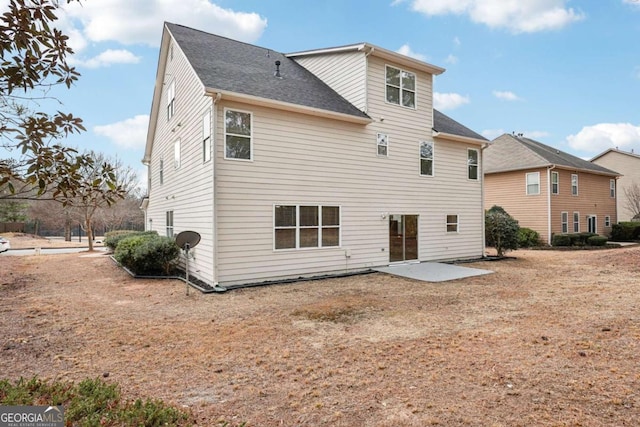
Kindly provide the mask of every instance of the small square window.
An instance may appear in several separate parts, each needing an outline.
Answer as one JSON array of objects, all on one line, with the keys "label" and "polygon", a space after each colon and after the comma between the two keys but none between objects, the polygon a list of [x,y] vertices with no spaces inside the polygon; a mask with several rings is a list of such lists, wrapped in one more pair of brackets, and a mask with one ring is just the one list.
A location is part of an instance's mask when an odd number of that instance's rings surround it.
[{"label": "small square window", "polygon": [[458,224],[459,226],[458,219],[458,215],[447,215],[446,218],[446,224],[447,232],[449,233],[454,232],[458,232]]},{"label": "small square window", "polygon": [[388,155],[388,135],[386,134],[378,133],[377,136],[377,152],[378,156],[383,156],[387,157]]}]

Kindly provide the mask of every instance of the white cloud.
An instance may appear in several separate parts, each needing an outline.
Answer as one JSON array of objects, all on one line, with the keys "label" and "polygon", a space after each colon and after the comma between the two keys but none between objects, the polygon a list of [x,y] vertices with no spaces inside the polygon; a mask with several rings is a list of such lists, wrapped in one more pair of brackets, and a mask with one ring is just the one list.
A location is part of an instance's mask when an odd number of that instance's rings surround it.
[{"label": "white cloud", "polygon": [[100,54],[87,60],[80,59],[76,56],[72,57],[70,62],[76,66],[83,66],[89,68],[94,68],[107,67],[113,64],[134,64],[140,62],[140,57],[136,56],[131,52],[127,50],[121,49],[113,50],[115,49],[108,49]]},{"label": "white cloud", "polygon": [[414,52],[413,52],[408,44],[405,44],[399,48],[396,52],[422,61],[426,61],[427,57],[425,55]]},{"label": "white cloud", "polygon": [[571,8],[564,7],[568,0],[412,0],[412,9],[429,16],[450,14],[463,15],[468,15],[472,21],[486,25],[492,28],[504,28],[514,33],[528,33],[540,31],[560,29],[574,22],[584,19],[584,14]]},{"label": "white cloud", "polygon": [[510,91],[493,91],[493,94],[496,98],[508,101],[517,101],[522,99],[519,97],[514,93]]},{"label": "white cloud", "polygon": [[112,141],[118,146],[127,149],[137,149],[144,148],[146,141],[146,137],[149,120],[149,115],[137,115],[131,118],[111,124],[99,126],[94,126],[93,131],[97,134],[106,137]]},{"label": "white cloud", "polygon": [[461,40],[456,35],[453,40],[454,46],[459,47],[461,44]]},{"label": "white cloud", "polygon": [[[223,8],[206,0],[99,0],[101,1],[73,2],[64,6],[67,21],[73,20],[76,27],[80,27],[84,38],[92,42],[116,41],[123,44],[144,44],[155,46],[159,45],[163,21],[174,22],[243,41],[252,42],[259,38],[267,25],[266,19],[255,13],[238,12]],[[78,39],[76,43],[83,44]]]},{"label": "white cloud", "polygon": [[434,106],[436,109],[444,111],[454,109],[471,102],[468,96],[463,96],[459,94],[455,93],[440,93],[434,92],[433,96]]},{"label": "white cloud", "polygon": [[576,134],[567,137],[568,144],[574,149],[592,153],[598,153],[610,148],[616,147],[628,151],[632,148],[639,152],[640,148],[640,126],[635,126],[629,123],[602,123],[594,125],[583,127],[581,131]]},{"label": "white cloud", "polygon": [[630,4],[636,6],[640,6],[640,0],[623,0],[623,3]]},{"label": "white cloud", "polygon": [[449,54],[445,60],[446,63],[454,64],[458,63],[459,59],[455,55],[451,54]]}]

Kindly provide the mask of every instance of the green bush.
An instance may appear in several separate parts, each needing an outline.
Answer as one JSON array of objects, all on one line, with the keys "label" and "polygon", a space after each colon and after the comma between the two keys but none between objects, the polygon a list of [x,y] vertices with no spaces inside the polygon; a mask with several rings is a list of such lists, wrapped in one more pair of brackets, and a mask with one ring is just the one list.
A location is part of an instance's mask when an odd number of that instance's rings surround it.
[{"label": "green bush", "polygon": [[572,239],[574,239],[574,245],[579,246],[584,246],[588,245],[588,239],[592,237],[597,236],[597,234],[593,233],[586,232],[582,232],[573,235]]},{"label": "green bush", "polygon": [[142,235],[129,235],[120,240],[116,247],[114,254],[116,261],[127,268],[132,269],[134,261],[134,253],[138,247],[142,245],[144,242],[153,237]]},{"label": "green bush", "polygon": [[523,248],[528,248],[533,247],[540,246],[541,242],[539,233],[536,231],[525,227],[521,227],[518,232],[518,247]]},{"label": "green bush", "polygon": [[567,247],[572,245],[572,240],[570,235],[568,234],[555,234],[552,238],[551,244],[552,246]]},{"label": "green bush", "polygon": [[145,231],[123,230],[116,230],[105,233],[104,245],[107,246],[114,253],[117,246],[120,241],[127,237],[141,235],[157,235],[157,231]]},{"label": "green bush", "polygon": [[616,241],[620,241],[625,242],[634,240],[640,238],[640,223],[636,222],[621,222],[612,225],[611,240]]},{"label": "green bush", "polygon": [[154,236],[143,241],[141,245],[135,247],[133,254],[133,262],[130,268],[137,274],[144,274],[148,275],[159,274],[169,275],[173,267],[175,259],[179,256],[180,250],[173,238],[161,236]]},{"label": "green bush", "polygon": [[494,206],[485,213],[485,234],[486,244],[495,248],[499,257],[502,257],[507,250],[514,250],[518,248],[518,234],[519,228],[518,221],[512,217],[502,208],[498,206]]},{"label": "green bush", "polygon": [[194,420],[190,418],[188,414],[177,409],[166,405],[160,400],[144,400],[127,401],[122,398],[120,390],[117,384],[108,384],[99,379],[86,379],[78,384],[56,381],[51,383],[35,378],[29,380],[21,378],[13,384],[7,380],[0,381],[0,405],[42,405],[45,401],[47,405],[64,406],[66,425],[115,427],[120,426],[184,426],[194,424]]},{"label": "green bush", "polygon": [[605,246],[608,240],[607,238],[603,236],[596,235],[588,238],[587,243],[590,246]]}]

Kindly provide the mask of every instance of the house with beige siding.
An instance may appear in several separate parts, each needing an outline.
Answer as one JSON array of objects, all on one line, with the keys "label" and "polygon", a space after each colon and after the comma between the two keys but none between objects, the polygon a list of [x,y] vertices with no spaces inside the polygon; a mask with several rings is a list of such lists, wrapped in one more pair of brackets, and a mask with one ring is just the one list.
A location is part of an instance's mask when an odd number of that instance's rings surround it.
[{"label": "house with beige siding", "polygon": [[433,108],[433,78],[445,69],[366,43],[286,54],[166,22],[163,32],[146,146],[143,162],[148,166],[148,195],[143,204],[148,228],[170,236],[186,230],[197,231],[203,239],[191,252],[190,273],[208,284],[229,287],[245,284],[355,272],[396,263],[477,258],[483,256],[482,150],[486,139]]},{"label": "house with beige siding", "polygon": [[617,221],[619,222],[632,220],[635,216],[640,215],[640,156],[632,151],[628,152],[622,150],[611,148],[592,158],[591,162],[604,167],[618,171],[621,175],[617,182],[618,195],[617,200]]},{"label": "house with beige siding", "polygon": [[502,207],[524,227],[530,228],[538,232],[545,243],[550,242],[553,234],[587,232],[609,236],[612,224],[616,222],[617,179],[620,175],[616,172],[523,136],[505,134],[493,140],[484,152],[485,210],[497,205]]}]

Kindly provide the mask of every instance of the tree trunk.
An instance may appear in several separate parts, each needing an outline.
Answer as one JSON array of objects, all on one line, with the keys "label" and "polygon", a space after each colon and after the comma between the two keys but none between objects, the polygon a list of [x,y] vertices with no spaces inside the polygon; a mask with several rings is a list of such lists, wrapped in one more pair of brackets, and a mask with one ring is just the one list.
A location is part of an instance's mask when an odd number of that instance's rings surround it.
[{"label": "tree trunk", "polygon": [[93,251],[94,250],[93,245],[94,244],[93,239],[93,233],[91,219],[86,217],[85,222],[85,231],[87,235],[88,243],[89,247],[89,251]]}]

